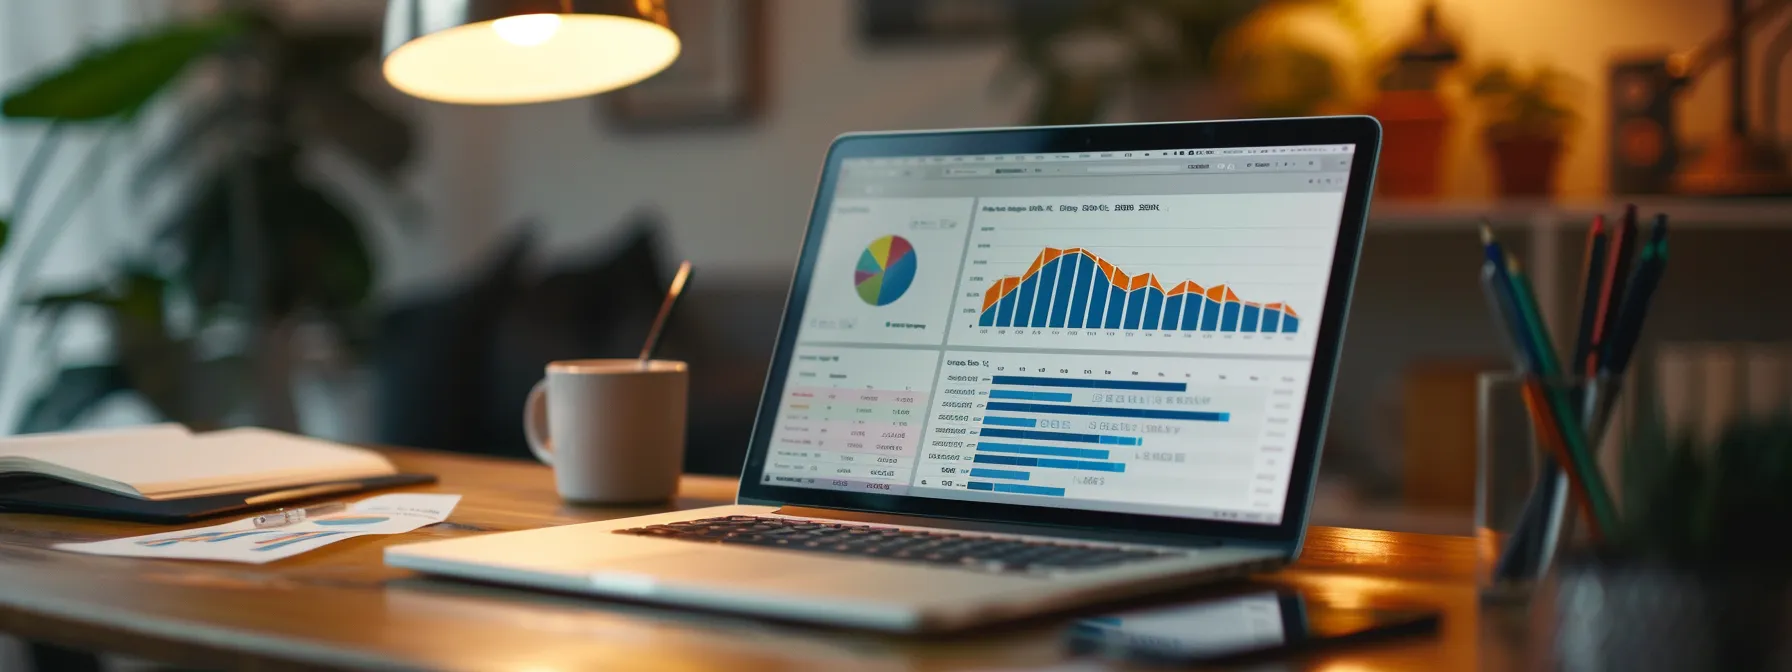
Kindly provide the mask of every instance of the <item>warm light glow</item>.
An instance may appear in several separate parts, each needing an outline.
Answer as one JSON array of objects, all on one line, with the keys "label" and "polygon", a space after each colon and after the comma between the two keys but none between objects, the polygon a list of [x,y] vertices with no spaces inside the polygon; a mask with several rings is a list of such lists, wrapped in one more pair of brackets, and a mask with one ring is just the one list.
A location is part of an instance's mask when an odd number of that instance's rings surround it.
[{"label": "warm light glow", "polygon": [[504,40],[518,46],[528,47],[542,44],[553,38],[561,23],[560,16],[553,14],[530,14],[497,19],[491,22],[492,29]]},{"label": "warm light glow", "polygon": [[[384,77],[399,90],[424,99],[461,104],[518,104],[583,97],[631,85],[663,70],[676,59],[680,51],[679,37],[663,26],[643,20],[605,15],[570,14],[562,15],[526,15],[455,27],[423,36],[392,50],[383,63]],[[538,20],[545,17],[553,20],[552,26]]]}]

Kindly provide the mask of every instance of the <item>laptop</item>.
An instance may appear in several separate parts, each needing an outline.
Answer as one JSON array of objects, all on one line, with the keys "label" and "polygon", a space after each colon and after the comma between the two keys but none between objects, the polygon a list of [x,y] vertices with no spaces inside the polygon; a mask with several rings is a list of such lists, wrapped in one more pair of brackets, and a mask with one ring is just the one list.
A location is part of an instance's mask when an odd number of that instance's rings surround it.
[{"label": "laptop", "polygon": [[1272,569],[1295,560],[1301,548],[1370,195],[1381,130],[1375,119],[1348,117],[852,134],[835,139],[828,152],[734,505],[387,548],[386,564],[438,576],[854,628],[901,632],[953,630]]}]

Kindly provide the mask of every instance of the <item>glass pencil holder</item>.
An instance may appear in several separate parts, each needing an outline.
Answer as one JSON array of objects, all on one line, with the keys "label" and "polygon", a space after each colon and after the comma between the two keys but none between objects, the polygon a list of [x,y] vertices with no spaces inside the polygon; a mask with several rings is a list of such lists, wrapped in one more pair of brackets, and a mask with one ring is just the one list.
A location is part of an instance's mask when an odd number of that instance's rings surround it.
[{"label": "glass pencil holder", "polygon": [[1575,538],[1584,506],[1576,492],[1581,477],[1570,478],[1559,466],[1561,460],[1575,461],[1574,450],[1583,452],[1582,460],[1597,471],[1597,447],[1611,411],[1608,391],[1618,388],[1610,380],[1582,377],[1545,378],[1512,372],[1489,372],[1479,375],[1477,391],[1477,465],[1474,519],[1478,584],[1483,600],[1501,601],[1527,598],[1534,583],[1549,572],[1562,548]]}]

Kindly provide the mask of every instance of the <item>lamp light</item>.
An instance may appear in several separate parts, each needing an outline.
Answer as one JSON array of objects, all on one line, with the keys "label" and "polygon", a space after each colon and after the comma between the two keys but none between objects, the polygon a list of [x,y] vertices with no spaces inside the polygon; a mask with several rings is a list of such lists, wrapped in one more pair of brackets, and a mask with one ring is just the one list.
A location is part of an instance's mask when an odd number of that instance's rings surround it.
[{"label": "lamp light", "polygon": [[392,85],[410,95],[440,102],[489,105],[531,103],[588,96],[634,84],[663,70],[678,57],[681,42],[668,26],[664,0],[389,0],[383,33],[383,74]]}]

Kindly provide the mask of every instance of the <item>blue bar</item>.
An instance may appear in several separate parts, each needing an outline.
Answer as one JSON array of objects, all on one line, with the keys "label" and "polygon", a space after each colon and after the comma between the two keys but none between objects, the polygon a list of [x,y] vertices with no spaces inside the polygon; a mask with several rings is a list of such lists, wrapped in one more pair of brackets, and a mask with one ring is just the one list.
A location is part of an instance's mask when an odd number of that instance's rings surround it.
[{"label": "blue bar", "polygon": [[1181,330],[1188,331],[1198,331],[1202,304],[1205,300],[1204,297],[1189,293],[1186,297],[1186,304],[1182,317]]},{"label": "blue bar", "polygon": [[1069,393],[1024,391],[1020,390],[991,390],[988,395],[992,399],[1012,399],[1038,401],[1063,402],[1073,401],[1073,395]]},{"label": "blue bar", "polygon": [[970,476],[976,478],[991,478],[1017,480],[1024,481],[1029,480],[1030,476],[1029,472],[1014,470],[986,469],[981,468],[972,468],[969,473]]},{"label": "blue bar", "polygon": [[1121,327],[1127,301],[1127,293],[1118,287],[1109,284],[1107,313],[1104,323],[1105,328],[1112,329],[1117,329]]},{"label": "blue bar", "polygon": [[1279,330],[1279,322],[1283,312],[1276,310],[1266,310],[1263,311],[1264,316],[1260,331],[1267,333],[1272,333]]},{"label": "blue bar", "polygon": [[1105,318],[1105,312],[1110,294],[1110,285],[1097,264],[1091,264],[1091,289],[1084,327],[1093,329],[1103,327]]},{"label": "blue bar", "polygon": [[1124,472],[1124,464],[1116,462],[1097,462],[1059,459],[978,454],[974,459],[975,463],[1062,469],[1113,472]]},{"label": "blue bar", "polygon": [[1223,412],[1185,411],[1054,405],[1004,402],[991,402],[987,404],[987,410],[996,411],[1027,412],[1053,414],[1092,416],[1223,422],[1229,422],[1229,413]]},{"label": "blue bar", "polygon": [[1141,328],[1149,330],[1156,330],[1160,327],[1164,297],[1162,292],[1154,288],[1148,287],[1140,291],[1144,296],[1144,314],[1141,323]]},{"label": "blue bar", "polygon": [[1037,462],[1037,458],[1033,457],[1021,457],[1001,455],[983,455],[982,454],[974,456],[974,462],[980,464],[992,464],[1014,466],[1025,466],[1029,467],[1036,466]]},{"label": "blue bar", "polygon": [[996,305],[982,311],[979,321],[979,326],[987,327],[994,326],[996,311]]},{"label": "blue bar", "polygon": [[1065,488],[1027,485],[1022,484],[969,482],[967,485],[970,489],[1019,494],[1026,494],[1063,497],[1065,493]]},{"label": "blue bar", "polygon": [[1129,293],[1126,302],[1126,313],[1124,317],[1123,329],[1141,329],[1147,291],[1151,291],[1147,288]]},{"label": "blue bar", "polygon": [[1181,310],[1187,294],[1180,294],[1165,300],[1162,324],[1161,328],[1165,330],[1176,330],[1180,322]]},{"label": "blue bar", "polygon": [[1224,303],[1221,319],[1220,331],[1225,332],[1232,332],[1237,331],[1240,308],[1240,303],[1233,301],[1229,301]]},{"label": "blue bar", "polygon": [[994,416],[986,416],[983,420],[983,424],[993,426],[1026,427],[1037,427],[1037,419],[1029,418],[1021,418]]},{"label": "blue bar", "polygon": [[1142,381],[1112,381],[1066,378],[1004,375],[997,375],[992,378],[992,385],[1060,387],[1105,389],[1177,392],[1186,392],[1188,386],[1184,383],[1152,382]]},{"label": "blue bar", "polygon": [[1070,301],[1064,327],[1078,330],[1084,326],[1089,302],[1089,290],[1093,285],[1094,265],[1085,254],[1077,254],[1071,267],[1073,283]]},{"label": "blue bar", "polygon": [[1017,291],[1011,290],[1000,300],[995,308],[996,314],[995,326],[1000,327],[1009,327],[1013,324],[1012,320],[1015,307],[1017,300],[1015,295]]},{"label": "blue bar", "polygon": [[1013,319],[1013,327],[1026,327],[1033,326],[1030,322],[1035,293],[1038,286],[1038,275],[1036,273],[1022,281],[1015,292],[1016,298],[1016,306]]},{"label": "blue bar", "polygon": [[1135,437],[1112,436],[1016,429],[990,428],[983,428],[978,432],[981,437],[1074,442],[1110,445],[1140,445],[1140,439]]},{"label": "blue bar", "polygon": [[1293,333],[1297,331],[1299,323],[1299,319],[1291,315],[1285,315],[1282,320],[1280,331],[1283,333]]},{"label": "blue bar", "polygon": [[1245,305],[1243,307],[1239,331],[1244,332],[1254,332],[1258,331],[1258,325],[1261,319],[1261,310],[1258,306]]},{"label": "blue bar", "polygon": [[1061,328],[1066,326],[1066,319],[1069,307],[1077,262],[1084,257],[1080,253],[1070,257],[1060,257],[1055,263],[1059,267],[1049,320],[1049,326],[1053,328]]},{"label": "blue bar", "polygon": [[1210,299],[1204,299],[1203,304],[1203,310],[1200,328],[1201,331],[1217,331],[1219,322],[1220,312],[1220,303]]},{"label": "blue bar", "polygon": [[1104,450],[1011,444],[991,442],[979,442],[976,447],[978,451],[1021,454],[1028,455],[1104,460],[1109,459],[1110,451]]},{"label": "blue bar", "polygon": [[1125,471],[1125,463],[1113,462],[1098,462],[1044,458],[1037,458],[1036,466],[1042,468],[1050,468],[1121,473]]},{"label": "blue bar", "polygon": [[1030,322],[1031,326],[1038,328],[1048,327],[1049,312],[1054,299],[1053,295],[1059,270],[1062,265],[1057,258],[1044,264],[1035,276],[1038,282],[1037,293]]}]

